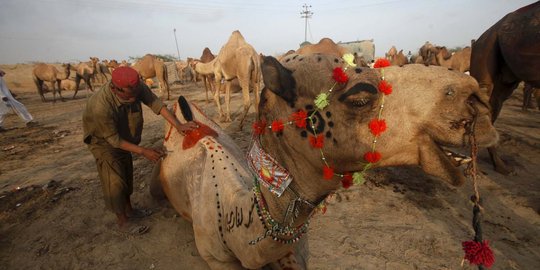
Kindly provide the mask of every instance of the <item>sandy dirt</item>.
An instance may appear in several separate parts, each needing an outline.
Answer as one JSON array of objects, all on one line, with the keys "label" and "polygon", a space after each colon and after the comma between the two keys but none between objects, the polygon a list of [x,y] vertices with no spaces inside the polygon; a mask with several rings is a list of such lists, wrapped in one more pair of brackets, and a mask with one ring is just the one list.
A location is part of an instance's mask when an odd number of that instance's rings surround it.
[{"label": "sandy dirt", "polygon": [[[134,156],[135,176],[133,201],[136,206],[154,209],[155,214],[139,222],[150,227],[150,232],[140,236],[131,236],[116,230],[114,216],[105,210],[99,181],[93,157],[82,142],[82,114],[88,93],[84,89],[72,100],[73,92],[64,92],[65,102],[41,102],[31,79],[31,65],[0,65],[7,73],[5,79],[19,101],[23,102],[39,123],[37,127],[26,127],[16,115],[10,115],[4,124],[9,130],[0,134],[0,269],[209,269],[196,250],[191,224],[179,217],[167,202],[156,202],[149,194],[149,177],[153,164],[139,156]],[[461,269],[462,256],[461,242],[472,238],[472,205],[467,198],[474,193],[470,182],[459,188],[453,188],[413,167],[372,170],[366,184],[340,191],[329,206],[326,214],[313,216],[309,233],[310,269]],[[480,193],[484,201],[484,238],[490,240],[497,260],[492,269],[540,269],[540,111],[533,110],[526,113],[521,111],[522,92],[519,88],[506,103],[496,126],[501,136],[501,156],[516,169],[515,175],[503,176],[493,171],[486,150],[482,149],[478,159],[481,175],[479,181]],[[210,116],[216,117],[215,105],[205,103],[203,83],[172,86],[172,97],[183,95],[196,103]],[[162,144],[164,120],[145,108],[145,124],[142,145],[158,147]],[[238,132],[238,121],[223,126],[245,151],[249,143],[250,129]],[[232,96],[233,119],[241,113],[241,98],[239,92]],[[477,269],[466,262],[463,269]],[[255,118],[252,112],[248,117],[251,121]]]}]

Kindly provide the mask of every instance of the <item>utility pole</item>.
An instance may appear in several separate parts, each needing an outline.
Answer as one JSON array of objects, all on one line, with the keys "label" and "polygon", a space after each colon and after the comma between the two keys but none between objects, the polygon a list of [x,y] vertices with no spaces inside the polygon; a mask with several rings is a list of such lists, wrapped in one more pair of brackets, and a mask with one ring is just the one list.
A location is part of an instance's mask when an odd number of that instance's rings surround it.
[{"label": "utility pole", "polygon": [[178,61],[180,61],[180,56],[178,44],[176,34],[176,30],[174,27],[173,31],[174,31],[175,40],[177,51],[178,57]]},{"label": "utility pole", "polygon": [[313,16],[313,12],[312,12],[308,9],[311,8],[311,5],[304,4],[303,6],[304,10],[301,12],[299,13],[302,15],[301,18],[305,18],[305,43],[307,40],[307,21],[309,17],[310,19],[312,14]]}]

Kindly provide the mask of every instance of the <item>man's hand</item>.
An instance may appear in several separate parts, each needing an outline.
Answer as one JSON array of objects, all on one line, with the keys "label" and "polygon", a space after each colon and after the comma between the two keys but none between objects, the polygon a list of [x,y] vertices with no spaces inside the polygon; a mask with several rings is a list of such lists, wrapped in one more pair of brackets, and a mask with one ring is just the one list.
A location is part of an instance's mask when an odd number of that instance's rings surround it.
[{"label": "man's hand", "polygon": [[142,149],[141,155],[150,160],[155,162],[157,161],[164,155],[162,151],[158,149],[144,148]]},{"label": "man's hand", "polygon": [[186,131],[188,131],[196,129],[200,126],[194,122],[191,121],[184,124],[179,124],[181,125],[177,126],[177,131],[182,134],[184,135]]}]

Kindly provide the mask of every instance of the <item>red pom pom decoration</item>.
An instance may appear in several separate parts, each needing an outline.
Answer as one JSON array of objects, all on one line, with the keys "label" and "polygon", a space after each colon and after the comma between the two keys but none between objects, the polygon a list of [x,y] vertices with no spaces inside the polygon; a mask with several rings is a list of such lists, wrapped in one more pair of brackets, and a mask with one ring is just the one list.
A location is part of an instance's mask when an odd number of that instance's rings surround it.
[{"label": "red pom pom decoration", "polygon": [[333,178],[334,174],[334,168],[330,167],[326,165],[323,168],[323,178],[327,180],[331,180]]},{"label": "red pom pom decoration", "polygon": [[375,163],[377,162],[381,159],[381,155],[380,153],[376,151],[373,152],[369,151],[371,152],[367,152],[364,154],[364,158],[367,162],[371,163]]},{"label": "red pom pom decoration", "polygon": [[311,136],[309,138],[310,143],[313,148],[319,149],[323,148],[324,144],[324,138],[322,134],[319,134],[317,137]]},{"label": "red pom pom decoration", "polygon": [[284,125],[282,121],[280,120],[274,120],[272,123],[271,128],[273,132],[279,132],[283,131],[284,127]]},{"label": "red pom pom decoration", "polygon": [[307,124],[307,120],[306,122],[307,116],[307,112],[303,110],[300,110],[292,114],[291,118],[294,122],[297,127],[302,128],[306,128]]},{"label": "red pom pom decoration", "polygon": [[374,119],[369,122],[369,127],[371,132],[374,136],[378,136],[385,131],[386,131],[387,125],[386,127],[386,123],[384,119],[380,120],[378,119]]},{"label": "red pom pom decoration", "polygon": [[383,58],[379,58],[379,60],[378,58],[374,64],[374,68],[381,68],[385,67],[390,66],[390,64],[389,60]]},{"label": "red pom pom decoration", "polygon": [[341,83],[345,83],[348,81],[348,77],[346,73],[345,73],[341,67],[335,67],[333,71],[333,78],[336,82]]},{"label": "red pom pom decoration", "polygon": [[257,135],[261,135],[265,133],[266,129],[266,122],[265,120],[261,120],[261,121],[254,122],[252,128],[253,126],[254,133]]},{"label": "red pom pom decoration", "polygon": [[469,241],[462,242],[462,246],[465,253],[465,258],[472,264],[478,265],[482,265],[489,268],[493,265],[494,261],[494,256],[492,251],[489,245],[489,241],[485,240],[483,242]]},{"label": "red pom pom decoration", "polygon": [[353,185],[353,178],[351,174],[347,172],[348,173],[345,173],[342,180],[341,181],[343,188],[347,189]]},{"label": "red pom pom decoration", "polygon": [[380,91],[386,95],[388,95],[392,93],[392,85],[387,82],[388,81],[383,80],[379,83],[378,87],[379,91]]}]

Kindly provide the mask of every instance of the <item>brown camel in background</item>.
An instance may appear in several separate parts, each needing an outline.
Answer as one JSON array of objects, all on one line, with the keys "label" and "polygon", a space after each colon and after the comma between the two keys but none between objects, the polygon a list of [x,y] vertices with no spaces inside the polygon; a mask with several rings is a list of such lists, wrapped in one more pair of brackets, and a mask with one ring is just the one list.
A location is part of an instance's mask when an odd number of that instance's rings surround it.
[{"label": "brown camel in background", "polygon": [[305,55],[309,54],[316,53],[328,54],[340,57],[349,52],[345,47],[340,46],[333,41],[332,39],[328,38],[323,38],[316,44],[306,45],[300,48],[295,53]]},{"label": "brown camel in background", "polygon": [[[44,94],[45,90],[44,86],[44,82],[49,82],[51,90],[53,93],[53,102],[56,102],[56,91],[63,102],[64,100],[61,94],[61,81],[69,78],[71,65],[69,64],[64,64],[61,66],[65,69],[60,73],[54,66],[48,64],[40,63],[35,66],[33,70],[32,76],[37,88],[38,94],[40,95],[42,102],[46,101]],[[57,85],[55,88],[55,84]]]},{"label": "brown camel in background", "polygon": [[458,71],[463,73],[470,70],[471,49],[470,47],[466,47],[452,54],[449,53],[446,47],[441,47],[438,51],[436,58],[439,65],[453,70]]},{"label": "brown camel in background", "polygon": [[108,68],[105,64],[99,62],[99,58],[95,57],[90,57],[90,62],[94,72],[93,77],[95,81],[99,81],[100,85],[106,83],[111,75],[111,74]]},{"label": "brown camel in background", "polygon": [[[209,101],[208,91],[210,88],[210,90],[213,96],[216,89],[215,78],[213,73],[208,75],[200,74],[202,75],[202,79],[204,83],[206,94],[206,98],[208,104]],[[204,63],[208,63],[212,61],[216,57],[211,51],[208,47],[205,47],[200,58],[200,62]]]},{"label": "brown camel in background", "polygon": [[85,86],[93,92],[94,92],[91,82],[91,79],[94,73],[94,70],[88,63],[82,62],[77,65],[72,65],[71,68],[72,70],[76,71],[76,75],[75,80],[76,85],[75,92],[73,96],[73,100],[75,98],[79,88],[81,79],[85,82],[87,86]]},{"label": "brown camel in background", "polygon": [[214,99],[218,108],[219,117],[222,121],[231,122],[230,110],[231,80],[237,78],[242,89],[243,104],[244,110],[242,114],[239,127],[242,129],[244,121],[251,105],[250,96],[250,89],[253,89],[255,97],[255,109],[258,113],[259,93],[261,80],[260,57],[252,46],[246,42],[244,38],[240,32],[237,30],[232,33],[227,42],[221,49],[217,57],[208,63],[195,63],[195,70],[201,74],[208,74],[213,70],[216,85],[220,84],[223,78],[225,82],[225,100],[226,110],[224,114],[220,102],[220,92],[217,88],[214,92]]},{"label": "brown camel in background", "polygon": [[438,65],[436,58],[438,51],[437,47],[432,44],[428,41],[426,41],[424,45],[419,49],[419,55],[426,66],[433,65]]},{"label": "brown camel in background", "polygon": [[132,66],[139,74],[144,80],[151,78],[157,77],[160,83],[160,87],[162,90],[162,96],[167,95],[167,100],[171,99],[170,98],[170,91],[168,81],[167,69],[164,63],[158,59],[153,55],[147,54]]},{"label": "brown camel in background", "polygon": [[[481,35],[472,45],[472,49],[470,73],[479,83],[481,87],[487,88],[490,99],[492,121],[495,122],[501,110],[504,101],[509,98],[520,82],[524,81],[533,87],[540,87],[540,37],[539,33],[540,1],[508,14]],[[512,171],[499,156],[494,146],[488,148],[495,170],[503,174],[508,174]]]},{"label": "brown camel in background", "polygon": [[398,66],[402,67],[403,66],[407,64],[408,64],[408,60],[406,56],[403,54],[403,50],[400,50],[397,54],[396,53],[390,61],[391,65]]}]

